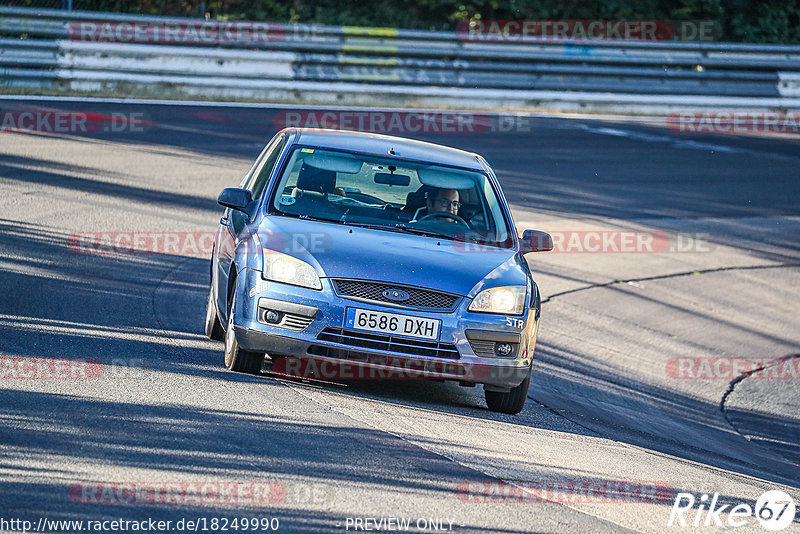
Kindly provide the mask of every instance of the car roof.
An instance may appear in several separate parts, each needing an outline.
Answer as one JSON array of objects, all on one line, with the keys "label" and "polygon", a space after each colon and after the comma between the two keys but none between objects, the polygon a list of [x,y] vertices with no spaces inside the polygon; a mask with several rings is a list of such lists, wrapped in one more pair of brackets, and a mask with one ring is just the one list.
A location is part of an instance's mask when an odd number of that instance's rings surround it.
[{"label": "car roof", "polygon": [[390,156],[389,150],[393,149],[396,156],[401,158],[478,170],[484,170],[476,154],[461,150],[432,143],[411,139],[387,135],[363,132],[335,130],[292,128],[299,135],[293,143],[303,145],[361,152],[381,156]]}]

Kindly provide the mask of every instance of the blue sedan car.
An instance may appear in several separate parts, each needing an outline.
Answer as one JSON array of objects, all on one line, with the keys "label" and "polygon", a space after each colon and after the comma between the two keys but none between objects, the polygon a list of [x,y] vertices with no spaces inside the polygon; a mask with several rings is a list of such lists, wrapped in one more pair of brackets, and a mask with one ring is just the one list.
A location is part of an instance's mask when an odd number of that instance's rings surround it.
[{"label": "blue sedan car", "polygon": [[287,375],[307,377],[310,369],[323,379],[336,369],[337,378],[422,378],[456,381],[464,386],[483,385],[490,410],[518,414],[526,401],[540,313],[540,295],[523,254],[553,248],[549,234],[528,229],[520,239],[493,171],[482,156],[443,146],[385,135],[327,130],[285,129],[269,142],[238,188],[223,189],[218,201],[227,208],[220,222],[211,263],[211,282],[206,315],[206,335],[224,342],[224,364],[233,371],[259,374],[266,355]]}]

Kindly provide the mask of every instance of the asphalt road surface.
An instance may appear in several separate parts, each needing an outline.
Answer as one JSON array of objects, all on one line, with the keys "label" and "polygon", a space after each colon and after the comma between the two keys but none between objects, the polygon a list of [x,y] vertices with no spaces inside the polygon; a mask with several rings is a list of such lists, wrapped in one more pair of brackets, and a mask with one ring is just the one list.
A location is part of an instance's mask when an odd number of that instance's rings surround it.
[{"label": "asphalt road surface", "polygon": [[[210,259],[200,243],[138,254],[76,247],[76,234],[164,232],[202,237],[215,231],[222,209],[215,203],[219,190],[236,185],[280,123],[281,112],[263,107],[0,100],[3,115],[17,121],[24,112],[38,113],[40,124],[32,129],[48,130],[47,111],[89,115],[88,130],[50,126],[51,131],[0,130],[0,519],[32,521],[31,527],[53,532],[93,531],[87,520],[200,521],[197,531],[242,530],[241,517],[284,532],[387,530],[408,521],[410,532],[719,532],[733,528],[728,512],[739,503],[754,509],[767,489],[787,492],[800,507],[800,138],[680,132],[638,120],[481,116],[481,131],[404,134],[481,153],[494,165],[521,232],[524,227],[552,232],[560,246],[528,257],[545,299],[531,389],[525,411],[513,417],[487,411],[481,388],[460,388],[456,383],[409,381],[310,382],[229,373],[223,365],[222,343],[207,341],[202,331]],[[684,526],[667,526],[678,493],[689,493],[697,500]],[[619,252],[622,235],[657,237],[659,245]],[[702,515],[714,495],[727,509],[718,518]],[[752,514],[736,532],[768,532]],[[800,515],[782,532],[800,532]],[[20,525],[0,522],[0,531],[21,531]],[[64,529],[47,521],[85,521]]]}]

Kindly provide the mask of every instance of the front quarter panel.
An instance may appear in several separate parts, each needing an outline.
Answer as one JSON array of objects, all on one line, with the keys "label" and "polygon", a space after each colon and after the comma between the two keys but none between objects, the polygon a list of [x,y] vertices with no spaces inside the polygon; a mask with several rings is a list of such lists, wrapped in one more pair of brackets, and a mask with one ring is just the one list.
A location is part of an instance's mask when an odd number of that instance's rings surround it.
[{"label": "front quarter panel", "polygon": [[525,269],[521,263],[518,255],[513,255],[506,261],[493,270],[473,287],[467,296],[471,299],[484,289],[498,286],[521,285],[526,285],[530,291],[529,282],[529,278]]},{"label": "front quarter panel", "polygon": [[262,271],[262,264],[263,260],[262,253],[262,248],[259,235],[255,228],[247,227],[243,232],[239,234],[236,245],[236,250],[234,256],[234,260],[238,272],[246,268],[258,271]]}]

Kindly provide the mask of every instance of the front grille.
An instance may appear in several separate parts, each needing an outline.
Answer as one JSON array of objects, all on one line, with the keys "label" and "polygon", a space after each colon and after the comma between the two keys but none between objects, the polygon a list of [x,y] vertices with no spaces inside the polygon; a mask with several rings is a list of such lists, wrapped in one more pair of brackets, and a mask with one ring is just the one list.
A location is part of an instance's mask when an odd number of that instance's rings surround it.
[{"label": "front grille", "polygon": [[[351,299],[372,302],[378,302],[400,307],[444,311],[450,311],[455,309],[460,299],[460,296],[433,290],[388,283],[345,279],[333,279],[334,287],[338,296]],[[399,288],[409,294],[409,299],[402,302],[397,302],[383,296],[383,291]]]},{"label": "front grille", "polygon": [[460,356],[455,344],[405,338],[386,334],[372,333],[329,327],[323,330],[316,338],[321,341],[325,341],[355,347],[400,353],[412,356],[425,356],[459,360]]}]

